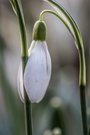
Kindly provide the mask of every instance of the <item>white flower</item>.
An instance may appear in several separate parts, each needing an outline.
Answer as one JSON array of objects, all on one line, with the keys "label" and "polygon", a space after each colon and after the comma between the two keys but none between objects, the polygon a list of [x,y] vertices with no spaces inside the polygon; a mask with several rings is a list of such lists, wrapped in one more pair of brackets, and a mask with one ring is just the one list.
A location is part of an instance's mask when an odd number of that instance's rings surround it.
[{"label": "white flower", "polygon": [[21,99],[24,99],[23,84],[24,81],[24,85],[26,91],[29,98],[32,103],[36,103],[40,102],[43,98],[45,94],[50,80],[51,74],[51,60],[47,46],[46,41],[42,41],[38,40],[37,41],[33,40],[30,47],[29,52],[29,56],[25,69],[24,75],[24,79],[23,81],[22,73],[22,69],[20,65],[20,67],[18,77],[19,77],[19,81],[18,86],[19,92]]}]

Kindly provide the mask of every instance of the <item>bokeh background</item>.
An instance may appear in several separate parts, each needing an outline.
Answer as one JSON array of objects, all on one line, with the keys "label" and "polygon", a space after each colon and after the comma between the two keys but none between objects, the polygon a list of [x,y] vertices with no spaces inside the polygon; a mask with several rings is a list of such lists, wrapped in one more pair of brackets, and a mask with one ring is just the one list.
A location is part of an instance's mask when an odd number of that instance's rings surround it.
[{"label": "bokeh background", "polygon": [[[58,127],[62,130],[62,135],[82,135],[81,118],[80,108],[79,89],[78,85],[79,77],[79,64],[78,55],[73,39],[68,31],[62,23],[55,17],[53,15],[47,14],[44,19],[47,25],[47,42],[49,50],[51,55],[52,63],[52,75],[50,83],[45,97],[41,103],[32,105],[33,125],[33,135],[47,135],[48,132],[54,128]],[[18,69],[21,57],[20,44],[20,35],[19,30],[18,21],[14,13],[8,0],[0,0],[0,135],[25,135],[24,120],[24,116],[23,103],[20,101],[17,88],[17,77]],[[90,107],[89,109],[90,103],[90,0],[56,0],[66,8],[73,17],[77,23],[80,29],[84,41],[85,53],[86,57],[87,75],[87,83],[86,90],[87,102],[87,106],[88,124],[90,127]],[[36,20],[38,20],[40,12],[44,9],[52,9],[49,5],[42,0],[22,0],[22,2],[27,29],[28,43],[30,45],[32,38],[32,32],[33,26]]]}]

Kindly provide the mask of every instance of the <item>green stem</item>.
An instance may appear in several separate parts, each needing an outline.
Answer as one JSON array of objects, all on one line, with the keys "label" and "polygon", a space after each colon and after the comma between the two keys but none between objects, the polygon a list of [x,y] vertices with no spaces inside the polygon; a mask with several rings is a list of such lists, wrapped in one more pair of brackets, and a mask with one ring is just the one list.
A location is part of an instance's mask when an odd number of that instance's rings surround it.
[{"label": "green stem", "polygon": [[32,118],[31,115],[32,117],[31,110],[32,112],[31,108],[31,105],[27,96],[26,92],[24,90],[24,96],[25,94],[24,98],[28,99],[26,100],[25,101],[24,107],[25,113],[25,121],[26,131],[26,135],[32,135]]},{"label": "green stem", "polygon": [[[83,131],[83,135],[88,135],[88,129],[87,120],[86,105],[85,89],[86,83],[86,70],[85,57],[84,53],[85,55],[83,44],[82,38],[78,27],[75,22],[71,16],[62,6],[63,5],[60,5],[53,0],[44,0],[47,2],[57,11],[55,12],[51,10],[45,10],[41,12],[40,16],[40,20],[44,19],[43,18],[43,15],[46,13],[50,13],[54,15],[60,19],[64,24],[72,35],[74,39],[76,46],[77,49],[79,54],[80,70],[79,77],[80,93],[80,99],[81,109],[82,119]],[[84,88],[82,87],[80,86],[84,86]]]},{"label": "green stem", "polygon": [[[25,120],[25,125],[26,135],[32,135],[32,112],[31,103],[28,97],[24,86],[24,106]],[[23,74],[24,74],[25,67],[27,63],[28,58],[29,57],[25,56],[21,58],[23,59],[22,60]]]},{"label": "green stem", "polygon": [[[18,18],[20,30],[22,45],[21,43],[21,48],[22,62],[23,75],[24,77],[24,71],[27,63],[28,57],[28,48],[27,41],[26,30],[24,18],[22,8],[22,6],[19,0],[10,0],[10,4],[11,3],[14,10]],[[32,135],[32,121],[31,117],[32,119],[31,112],[31,103],[28,97],[24,86],[23,85],[24,89],[24,107],[25,117],[25,121],[26,135]]]},{"label": "green stem", "polygon": [[55,11],[51,10],[50,10],[46,9],[48,10],[44,10],[40,13],[40,17],[39,18],[41,22],[43,19],[43,15],[46,13],[50,13],[54,15],[61,20],[70,32],[71,32],[70,28],[65,21],[63,17],[58,15]]},{"label": "green stem", "polygon": [[89,134],[87,124],[87,118],[86,109],[86,105],[85,92],[85,86],[81,85],[80,88],[80,96],[81,106],[82,120],[83,126],[82,124],[83,128],[83,133],[84,135],[88,135]]},{"label": "green stem", "polygon": [[72,35],[75,41],[76,46],[78,50],[80,63],[80,68],[79,81],[80,85],[83,84],[85,85],[86,83],[86,73],[85,70],[86,72],[85,61],[84,50],[82,38],[80,34],[79,30],[75,22],[71,22],[73,21],[69,18],[68,19],[69,23],[66,23],[68,22],[64,19],[66,18],[63,18],[63,15],[61,16],[57,13],[55,11],[49,10],[43,10],[40,14],[40,21],[44,20],[43,19],[44,14],[46,13],[50,13],[54,15],[60,20],[62,21]]},{"label": "green stem", "polygon": [[54,1],[56,0],[43,0],[49,3],[47,4],[49,4],[55,9],[56,13],[57,14],[59,14],[57,15],[61,17],[59,18],[63,18],[65,22],[68,26],[67,29],[69,26],[69,29],[68,29],[71,33],[74,38],[77,50],[78,50],[80,63],[80,69],[79,80],[79,84],[82,85],[86,85],[86,68],[85,64],[86,66],[85,62],[85,58],[84,53],[85,55],[84,50],[82,37],[81,35],[78,27],[75,21],[74,20],[65,8],[61,5],[56,2]]},{"label": "green stem", "polygon": [[19,25],[20,29],[21,41],[22,45],[21,43],[21,54],[22,56],[26,56],[27,58],[28,54],[28,46],[27,41],[26,30],[24,18],[23,14],[22,7],[20,0],[10,0],[10,4],[11,3],[14,10],[18,18]]}]

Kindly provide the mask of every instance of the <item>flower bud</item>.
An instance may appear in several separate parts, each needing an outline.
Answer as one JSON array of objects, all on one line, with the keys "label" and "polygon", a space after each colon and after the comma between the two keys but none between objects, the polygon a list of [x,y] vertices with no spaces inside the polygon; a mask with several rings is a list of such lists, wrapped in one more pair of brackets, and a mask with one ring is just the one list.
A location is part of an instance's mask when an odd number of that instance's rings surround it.
[{"label": "flower bud", "polygon": [[20,71],[18,77],[19,75],[19,82],[18,84],[19,92],[21,99],[24,99],[23,85],[24,85],[26,92],[29,98],[32,103],[36,103],[40,102],[43,98],[45,94],[50,80],[51,74],[51,60],[47,45],[45,40],[46,36],[46,27],[44,22],[37,21],[35,24],[33,32],[33,38],[34,40],[32,42],[28,52],[29,57],[25,68],[24,74],[24,78],[22,78],[22,67],[20,67]]},{"label": "flower bud", "polygon": [[30,102],[36,103],[40,102],[43,98],[47,89],[50,79],[51,73],[51,61],[47,46],[46,42],[44,41],[32,41],[31,46],[31,48],[29,50],[30,55],[25,69],[24,76],[24,85],[29,98],[32,101]]}]

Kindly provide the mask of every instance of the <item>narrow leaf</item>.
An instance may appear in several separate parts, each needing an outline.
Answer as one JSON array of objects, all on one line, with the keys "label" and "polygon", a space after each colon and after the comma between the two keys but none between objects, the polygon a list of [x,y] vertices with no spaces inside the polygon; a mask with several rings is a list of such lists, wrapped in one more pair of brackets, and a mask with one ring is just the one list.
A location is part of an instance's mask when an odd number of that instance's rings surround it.
[{"label": "narrow leaf", "polygon": [[15,4],[14,0],[9,0],[10,3],[12,7],[15,14],[17,15]]},{"label": "narrow leaf", "polygon": [[22,43],[22,50],[21,48],[22,52],[21,51],[22,55],[22,56],[27,55],[28,51],[27,50],[27,45],[28,47],[27,43],[26,30],[24,17],[22,7],[21,0],[9,0],[15,13],[17,16],[20,28],[21,39]]}]

